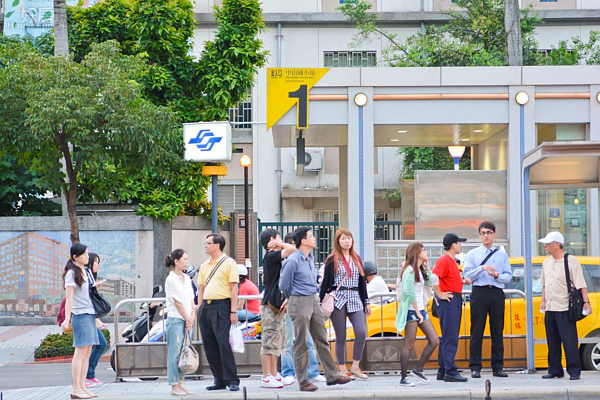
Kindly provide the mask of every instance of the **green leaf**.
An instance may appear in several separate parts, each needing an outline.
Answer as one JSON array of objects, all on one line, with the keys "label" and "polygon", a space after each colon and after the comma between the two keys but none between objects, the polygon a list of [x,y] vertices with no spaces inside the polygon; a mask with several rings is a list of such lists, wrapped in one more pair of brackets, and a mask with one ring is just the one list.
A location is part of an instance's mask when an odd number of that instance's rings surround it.
[{"label": "green leaf", "polygon": [[52,17],[52,13],[50,11],[46,11],[43,15],[43,20],[47,20],[51,18]]},{"label": "green leaf", "polygon": [[6,17],[7,19],[11,17],[14,13],[14,11],[9,11],[6,15]]},{"label": "green leaf", "polygon": [[12,7],[15,7],[19,5],[20,4],[20,0],[14,0],[12,4]]}]

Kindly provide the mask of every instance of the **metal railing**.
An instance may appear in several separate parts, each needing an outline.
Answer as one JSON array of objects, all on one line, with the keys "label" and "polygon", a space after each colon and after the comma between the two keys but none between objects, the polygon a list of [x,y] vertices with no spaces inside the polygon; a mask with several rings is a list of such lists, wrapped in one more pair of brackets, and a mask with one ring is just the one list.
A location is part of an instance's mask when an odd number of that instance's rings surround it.
[{"label": "metal railing", "polygon": [[[141,299],[127,299],[119,302],[115,308],[115,367],[117,381],[129,377],[154,377],[166,375],[167,346],[164,336],[161,342],[123,342],[121,338],[122,320],[118,313],[129,304],[132,308],[132,322],[135,321],[135,303],[165,302],[166,298],[143,298]],[[373,313],[379,313],[379,333],[368,336],[361,364],[361,369],[372,372],[393,371],[400,369],[400,353],[405,339],[395,331],[395,319],[398,308],[398,301],[393,301],[378,305],[372,305]],[[510,327],[504,337],[510,344],[506,349],[505,363],[507,367],[524,367],[526,359],[525,345],[525,334],[515,334],[513,330],[513,294],[524,299],[525,295],[521,290],[506,289],[507,311],[509,317]],[[239,373],[259,373],[261,369],[260,352],[261,341],[245,336],[246,351],[242,354],[234,353]],[[456,359],[457,363],[468,363],[468,344],[470,336],[467,330],[467,308],[463,305],[463,319],[459,338],[460,344]],[[200,355],[200,367],[191,377],[211,373],[203,350],[197,322],[193,329],[195,339],[193,343]],[[417,360],[428,339],[418,335],[411,356],[411,362]],[[395,293],[372,295],[370,299],[381,298],[395,299]],[[239,296],[239,300],[261,300],[263,295],[253,295],[251,296]],[[351,357],[354,340],[349,338],[346,343],[348,356]],[[333,328],[329,325],[330,342],[333,347]],[[165,313],[154,322],[165,324]],[[393,307],[394,313],[384,312],[384,307]],[[470,295],[471,290],[463,290],[463,297]],[[432,322],[438,329],[439,321],[433,317]],[[430,363],[436,360],[434,354]],[[485,336],[483,340],[488,340],[490,336]],[[148,321],[148,333],[151,327]],[[353,360],[346,360],[349,364]],[[432,363],[428,367],[435,367]],[[242,322],[248,324],[248,320]]]},{"label": "metal railing", "polygon": [[374,236],[375,240],[402,240],[402,221],[374,221],[375,229]]}]

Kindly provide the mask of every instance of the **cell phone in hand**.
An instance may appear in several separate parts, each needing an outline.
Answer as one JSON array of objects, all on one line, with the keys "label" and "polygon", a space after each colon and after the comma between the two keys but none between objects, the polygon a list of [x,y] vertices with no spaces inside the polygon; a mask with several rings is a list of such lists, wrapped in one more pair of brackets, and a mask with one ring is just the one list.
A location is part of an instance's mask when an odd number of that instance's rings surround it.
[{"label": "cell phone in hand", "polygon": [[106,282],[108,280],[106,279],[101,279],[96,281],[94,286],[97,286],[102,284]]}]

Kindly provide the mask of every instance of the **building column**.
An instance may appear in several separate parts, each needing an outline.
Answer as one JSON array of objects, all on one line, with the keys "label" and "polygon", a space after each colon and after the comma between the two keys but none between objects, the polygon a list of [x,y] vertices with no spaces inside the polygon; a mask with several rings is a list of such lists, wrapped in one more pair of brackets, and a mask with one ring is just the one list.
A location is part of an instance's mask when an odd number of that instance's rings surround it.
[{"label": "building column", "polygon": [[[362,256],[363,260],[375,261],[374,234],[374,136],[373,113],[373,88],[361,87],[348,87],[348,136],[347,159],[347,184],[348,226],[355,239],[355,250]],[[367,102],[364,106],[360,107],[355,104],[354,99],[357,93],[364,93],[367,97]]]},{"label": "building column", "polygon": [[338,209],[339,227],[349,227],[348,204],[348,146],[339,146],[339,155],[338,159],[339,167],[338,199]]},{"label": "building column", "polygon": [[[524,239],[522,177],[522,163],[523,155],[534,148],[536,143],[535,110],[535,88],[531,86],[510,86],[509,92],[508,160],[507,167],[507,222],[508,230],[507,234],[509,241],[509,257],[523,256],[524,250]],[[529,102],[523,106],[519,105],[515,100],[516,94],[523,91],[529,95]],[[531,194],[532,226],[536,226],[534,222],[537,215],[537,202]],[[534,237],[537,233],[532,231]]]},{"label": "building column", "polygon": [[[588,251],[588,255],[592,256],[596,256],[600,255],[600,214],[599,212],[600,206],[598,189],[588,189],[588,242],[589,246]],[[600,141],[600,103],[597,98],[600,89],[600,85],[590,85],[590,112],[589,141]]]}]

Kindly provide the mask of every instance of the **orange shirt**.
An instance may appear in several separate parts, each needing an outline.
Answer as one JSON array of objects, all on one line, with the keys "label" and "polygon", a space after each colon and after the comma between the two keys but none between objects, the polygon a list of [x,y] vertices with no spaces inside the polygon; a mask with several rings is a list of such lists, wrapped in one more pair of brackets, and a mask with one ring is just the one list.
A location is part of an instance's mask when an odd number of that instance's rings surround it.
[{"label": "orange shirt", "polygon": [[446,254],[445,254],[436,261],[433,271],[431,272],[439,277],[439,287],[442,292],[462,293],[463,285],[457,263],[453,258]]}]

